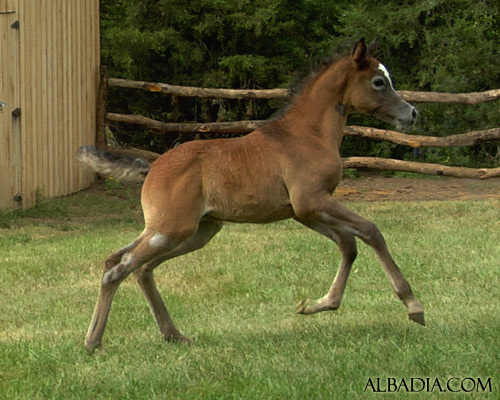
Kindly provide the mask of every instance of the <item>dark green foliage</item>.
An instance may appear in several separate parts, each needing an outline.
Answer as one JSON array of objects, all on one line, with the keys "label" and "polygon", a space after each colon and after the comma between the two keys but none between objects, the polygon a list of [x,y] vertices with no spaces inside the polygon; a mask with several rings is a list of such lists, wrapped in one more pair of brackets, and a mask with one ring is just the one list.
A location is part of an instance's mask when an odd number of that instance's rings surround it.
[{"label": "dark green foliage", "polygon": [[[495,1],[443,0],[423,1],[386,1],[382,3],[366,1],[356,1],[350,4],[339,17],[341,32],[348,37],[364,30],[367,37],[379,37],[380,43],[378,57],[388,66],[398,89],[446,92],[466,92],[483,91],[500,87],[499,65],[500,61],[500,3]],[[432,136],[443,136],[499,126],[498,102],[473,105],[419,104],[422,119],[417,133]],[[425,161],[466,166],[486,166],[497,165],[500,160],[500,149],[498,142],[457,149],[428,149],[423,157]],[[413,151],[405,147],[384,143],[364,145],[363,149],[373,155],[400,158],[414,159]],[[347,142],[358,144],[359,140],[355,138],[348,138]],[[349,155],[360,155],[355,150]],[[385,154],[377,154],[382,148]],[[370,121],[371,126],[378,123]]]},{"label": "dark green foliage", "polygon": [[[309,0],[200,0],[192,1],[170,0],[102,0],[102,63],[110,68],[109,76],[190,86],[240,88],[264,88],[287,87],[299,71],[309,71],[316,61],[362,36],[370,40],[377,37],[380,43],[378,56],[389,68],[398,89],[457,92],[481,91],[500,87],[500,53],[500,6],[497,1],[443,0],[374,2],[367,0],[345,1]],[[135,113],[166,121],[177,122],[195,121],[202,122],[268,118],[282,105],[275,101],[237,101],[175,98],[132,91],[112,90],[109,97],[109,111]],[[499,119],[497,102],[476,106],[420,105],[422,119],[419,133],[440,136],[499,126]],[[181,135],[157,136],[135,127],[115,126],[114,133],[119,141],[160,151],[194,137]],[[463,149],[442,150],[425,153],[465,165],[498,163],[499,153],[498,144],[490,143]],[[405,147],[347,137],[344,149],[345,155],[374,155],[404,158],[413,158],[413,152]],[[372,118],[354,116],[350,123],[386,126]]]}]

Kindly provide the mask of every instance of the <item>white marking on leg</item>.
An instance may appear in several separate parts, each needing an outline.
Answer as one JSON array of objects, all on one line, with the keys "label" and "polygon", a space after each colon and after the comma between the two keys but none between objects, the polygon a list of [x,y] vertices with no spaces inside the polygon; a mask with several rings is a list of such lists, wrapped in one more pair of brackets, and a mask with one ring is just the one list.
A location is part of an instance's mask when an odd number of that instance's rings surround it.
[{"label": "white marking on leg", "polygon": [[150,247],[157,248],[161,247],[165,245],[167,241],[167,236],[163,234],[157,233],[155,235],[150,238],[148,242]]},{"label": "white marking on leg", "polygon": [[395,89],[393,87],[392,81],[388,70],[382,63],[379,63],[378,69],[383,72],[383,73],[388,80],[390,84],[391,88]]},{"label": "white marking on leg", "polygon": [[128,253],[123,254],[120,264],[122,264],[126,267],[130,265],[133,259],[132,254],[127,252]]},{"label": "white marking on leg", "polygon": [[128,253],[123,254],[120,262],[104,274],[103,281],[103,285],[117,280],[123,275],[123,270],[127,268],[132,262],[133,258],[132,254],[127,252]]}]

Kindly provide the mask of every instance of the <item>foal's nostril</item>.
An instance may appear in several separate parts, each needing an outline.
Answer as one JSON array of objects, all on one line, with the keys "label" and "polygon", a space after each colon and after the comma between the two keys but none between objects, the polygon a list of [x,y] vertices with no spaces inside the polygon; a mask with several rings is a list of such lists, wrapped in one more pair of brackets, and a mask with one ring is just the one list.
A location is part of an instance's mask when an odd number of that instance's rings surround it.
[{"label": "foal's nostril", "polygon": [[413,107],[412,114],[413,119],[416,119],[418,115],[418,113],[416,109],[414,108]]}]

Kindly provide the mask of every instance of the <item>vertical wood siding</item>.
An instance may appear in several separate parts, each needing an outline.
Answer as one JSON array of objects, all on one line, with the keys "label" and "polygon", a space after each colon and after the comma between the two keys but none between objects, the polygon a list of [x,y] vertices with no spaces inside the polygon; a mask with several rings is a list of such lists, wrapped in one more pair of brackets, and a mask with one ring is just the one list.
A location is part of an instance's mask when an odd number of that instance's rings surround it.
[{"label": "vertical wood siding", "polygon": [[0,0],[0,97],[0,101],[5,104],[0,115],[0,207],[4,205],[10,205],[14,203],[14,197],[19,190],[20,186],[20,171],[18,167],[20,163],[18,122],[11,114],[19,100],[19,92],[17,87],[18,77],[18,66],[19,56],[16,44],[16,32],[10,27],[16,20],[12,1]]},{"label": "vertical wood siding", "polygon": [[[1,85],[0,100],[8,103],[0,117],[0,208],[30,207],[35,204],[37,196],[54,197],[72,193],[89,186],[94,175],[77,167],[75,155],[79,146],[95,142],[96,107],[99,61],[99,0],[0,0],[0,39]],[[12,116],[12,111],[19,107],[22,113],[19,117]],[[10,26],[19,20],[19,28],[15,29]],[[13,198],[19,194],[17,203]]]}]

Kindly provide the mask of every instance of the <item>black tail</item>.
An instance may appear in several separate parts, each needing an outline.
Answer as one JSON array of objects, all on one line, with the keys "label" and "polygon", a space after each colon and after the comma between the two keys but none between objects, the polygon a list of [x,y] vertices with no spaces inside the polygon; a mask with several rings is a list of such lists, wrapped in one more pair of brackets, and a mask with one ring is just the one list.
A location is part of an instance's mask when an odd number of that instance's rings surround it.
[{"label": "black tail", "polygon": [[143,182],[150,168],[150,164],[147,160],[130,156],[117,154],[106,151],[99,150],[92,146],[83,146],[78,149],[77,159],[80,164],[87,166],[96,172],[104,176],[109,176],[121,181],[130,182]]}]

